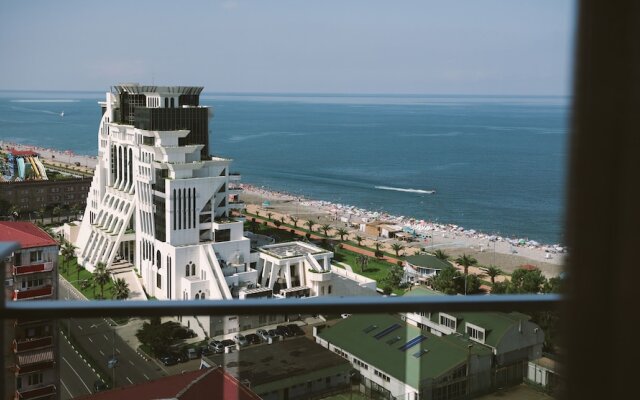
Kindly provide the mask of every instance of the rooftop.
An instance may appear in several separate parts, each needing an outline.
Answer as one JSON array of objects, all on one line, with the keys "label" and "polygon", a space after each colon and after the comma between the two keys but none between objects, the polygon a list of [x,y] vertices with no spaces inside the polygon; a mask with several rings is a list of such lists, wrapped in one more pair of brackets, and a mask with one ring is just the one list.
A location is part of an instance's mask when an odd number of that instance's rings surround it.
[{"label": "rooftop", "polygon": [[109,399],[130,400],[155,399],[160,398],[185,400],[211,398],[238,400],[257,400],[261,398],[242,385],[233,377],[219,368],[212,368],[193,371],[175,375],[170,375],[150,382],[122,387],[82,397],[80,399],[105,400]]},{"label": "rooftop", "polygon": [[115,92],[120,93],[140,94],[155,93],[179,94],[192,95],[199,95],[205,87],[189,86],[165,86],[145,85],[141,85],[137,83],[124,83],[122,84],[114,85],[113,88]]},{"label": "rooftop", "polygon": [[287,242],[259,247],[259,250],[280,259],[303,256],[308,253],[314,254],[317,253],[328,252],[328,251],[311,244],[299,242]]},{"label": "rooftop", "polygon": [[408,324],[396,316],[388,314],[375,314],[371,315],[354,315],[320,331],[318,336],[352,354],[357,358],[392,376],[396,379],[405,382],[415,388],[420,388],[420,382],[425,379],[441,377],[466,362],[469,354],[489,356],[492,352],[489,348],[457,336],[439,337]]},{"label": "rooftop", "polygon": [[[467,322],[485,329],[485,344],[493,347],[497,346],[504,335],[510,329],[516,326],[522,321],[526,321],[531,318],[527,315],[516,312],[507,313],[499,312],[449,312],[447,314],[457,318],[457,332],[465,334],[465,323]],[[439,313],[433,313],[431,317],[432,321],[438,322],[439,317]]]},{"label": "rooftop", "polygon": [[328,369],[334,369],[338,372],[351,369],[348,361],[303,336],[297,338],[288,338],[270,345],[252,346],[233,353],[216,355],[205,358],[212,363],[220,366],[241,381],[249,380],[251,388],[260,393],[271,391],[316,379],[325,376]]},{"label": "rooftop", "polygon": [[406,257],[405,260],[410,264],[415,266],[440,270],[452,266],[449,262],[439,259],[433,255],[427,254],[422,254],[418,255],[414,255]]},{"label": "rooftop", "polygon": [[31,222],[11,221],[0,221],[0,241],[15,242],[19,242],[21,249],[47,246],[56,246],[58,243],[48,234],[40,228]]}]

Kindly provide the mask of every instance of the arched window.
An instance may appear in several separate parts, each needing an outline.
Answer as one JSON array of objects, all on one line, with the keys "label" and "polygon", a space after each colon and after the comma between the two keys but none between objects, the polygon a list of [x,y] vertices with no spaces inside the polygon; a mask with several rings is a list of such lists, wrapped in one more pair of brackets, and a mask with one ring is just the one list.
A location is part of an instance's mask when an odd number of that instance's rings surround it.
[{"label": "arched window", "polygon": [[203,299],[204,301],[205,297],[205,293],[202,293],[201,295],[201,299]]},{"label": "arched window", "polygon": [[156,253],[156,264],[158,269],[161,269],[161,254],[159,250]]},{"label": "arched window", "polygon": [[195,297],[196,300],[200,299],[199,298],[199,294],[196,294]]},{"label": "arched window", "polygon": [[174,102],[174,98],[172,97],[170,101],[171,105],[171,108],[174,108],[175,106]]},{"label": "arched window", "polygon": [[196,273],[196,268],[195,264],[191,264],[191,275],[195,275]]},{"label": "arched window", "polygon": [[167,108],[168,108],[168,98],[165,98],[164,101],[164,107]]},{"label": "arched window", "polygon": [[185,268],[185,275],[186,277],[190,276],[190,270],[189,265],[186,265]]}]

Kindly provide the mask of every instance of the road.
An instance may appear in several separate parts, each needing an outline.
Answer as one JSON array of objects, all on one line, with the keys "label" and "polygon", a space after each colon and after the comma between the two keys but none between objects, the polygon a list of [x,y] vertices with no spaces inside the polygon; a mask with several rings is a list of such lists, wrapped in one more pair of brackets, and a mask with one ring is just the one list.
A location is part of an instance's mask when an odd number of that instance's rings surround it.
[{"label": "road", "polygon": [[92,393],[94,382],[98,380],[98,376],[75,351],[64,336],[60,335],[60,359],[61,399],[64,400]]},{"label": "road", "polygon": [[[112,321],[108,319],[96,318],[89,319],[72,319],[61,321],[60,327],[64,330],[67,335],[69,334],[80,351],[86,355],[92,365],[97,371],[115,381],[115,387],[145,382],[164,376],[163,370],[152,360],[146,361],[118,336],[115,329],[111,326]],[[59,288],[60,292],[59,299],[84,300],[79,293],[73,289],[69,283],[61,278]],[[112,369],[108,367],[108,361],[115,354],[118,361],[116,368]]]}]

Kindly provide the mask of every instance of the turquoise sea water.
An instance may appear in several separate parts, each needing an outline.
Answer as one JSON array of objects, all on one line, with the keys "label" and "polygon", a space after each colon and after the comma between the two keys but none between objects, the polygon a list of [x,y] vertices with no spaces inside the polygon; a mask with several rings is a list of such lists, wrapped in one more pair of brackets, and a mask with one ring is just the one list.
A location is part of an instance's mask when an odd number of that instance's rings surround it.
[{"label": "turquoise sea water", "polygon": [[[245,182],[325,200],[429,220],[455,224],[491,233],[528,238],[547,243],[562,242],[564,190],[567,155],[567,133],[568,99],[560,97],[528,97],[341,95],[255,95],[205,94],[200,103],[214,107],[215,116],[210,124],[211,153],[235,159],[233,169],[241,173]],[[0,92],[0,139],[94,155],[97,151],[97,133],[100,111],[96,101],[104,99],[104,94],[61,92]]]}]

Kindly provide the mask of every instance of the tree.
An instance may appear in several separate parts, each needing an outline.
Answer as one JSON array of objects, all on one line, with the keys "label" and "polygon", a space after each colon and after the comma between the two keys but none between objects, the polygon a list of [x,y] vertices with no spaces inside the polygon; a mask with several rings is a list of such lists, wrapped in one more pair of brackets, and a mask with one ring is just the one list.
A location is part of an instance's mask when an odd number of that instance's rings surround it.
[{"label": "tree", "polygon": [[164,323],[160,323],[160,318],[152,318],[150,322],[145,322],[142,327],[142,328],[137,331],[136,336],[140,342],[149,347],[154,356],[159,356],[168,352],[175,339],[175,332],[181,328],[180,324],[174,321],[168,321]]},{"label": "tree", "polygon": [[509,286],[508,282],[504,281],[502,282],[497,282],[492,285],[491,294],[507,294],[509,291]]},{"label": "tree", "polygon": [[434,277],[432,285],[434,289],[441,292],[449,295],[453,295],[464,291],[463,285],[464,285],[463,279],[464,279],[463,275],[453,267],[450,266],[443,269]]},{"label": "tree", "polygon": [[464,293],[465,289],[467,294],[472,293],[470,294],[478,293],[480,292],[480,288],[481,284],[480,280],[476,275],[470,274],[472,275],[466,275],[466,288],[462,287]]},{"label": "tree", "polygon": [[62,246],[62,251],[61,251],[64,262],[65,268],[65,273],[68,269],[68,262],[72,259],[73,259],[75,255],[75,251],[76,247],[71,243],[65,240]]},{"label": "tree", "polygon": [[557,276],[557,277],[550,278],[544,285],[543,290],[544,293],[561,293],[562,291],[562,287],[563,283],[561,277]]},{"label": "tree", "polygon": [[104,286],[110,281],[110,277],[105,264],[101,262],[98,262],[93,272],[92,277],[93,281],[100,287],[101,291],[101,297],[104,298]]},{"label": "tree", "polygon": [[356,262],[360,267],[362,273],[363,271],[363,274],[366,270],[367,265],[368,267],[369,257],[366,255],[362,254],[358,254],[358,255],[356,258]]},{"label": "tree", "polygon": [[273,213],[271,212],[267,212],[267,216],[268,220],[272,220]]},{"label": "tree", "polygon": [[341,227],[336,230],[336,234],[340,236],[340,240],[343,241],[344,241],[344,236],[348,235],[350,233],[344,228]]},{"label": "tree", "polygon": [[435,250],[434,254],[436,258],[437,258],[444,261],[449,260],[450,256],[445,252],[441,250]]},{"label": "tree", "polygon": [[380,251],[381,245],[382,245],[379,241],[375,241],[374,244],[376,251]]},{"label": "tree", "polygon": [[477,264],[477,260],[471,256],[470,255],[463,254],[463,255],[458,257],[455,261],[459,265],[463,266],[465,275],[468,275],[468,270],[469,266],[472,266]]},{"label": "tree", "polygon": [[298,218],[291,216],[289,218],[293,224],[295,228],[296,227],[297,229],[297,224],[299,220]]},{"label": "tree", "polygon": [[38,211],[39,217],[40,215],[41,223],[44,224],[44,219],[46,211],[46,208],[44,207],[40,207]]},{"label": "tree", "polygon": [[20,208],[15,205],[11,205],[9,209],[9,213],[13,220],[18,220],[20,216]]},{"label": "tree", "polygon": [[509,287],[509,293],[530,293],[535,294],[540,293],[547,282],[546,278],[544,277],[539,269],[526,270],[526,269],[519,268],[514,271],[511,276],[511,281]]},{"label": "tree", "polygon": [[357,241],[358,246],[361,246],[361,242],[365,239],[358,235],[356,235],[355,237],[356,243]]},{"label": "tree", "polygon": [[280,220],[281,224],[284,224],[285,222],[285,217],[283,216],[281,216],[279,220]]},{"label": "tree", "polygon": [[390,286],[395,288],[399,287],[404,277],[404,268],[398,265],[393,265],[390,269],[387,275],[384,280],[385,283]]},{"label": "tree", "polygon": [[324,225],[321,225],[320,229],[324,232],[324,236],[328,236],[328,231],[332,229],[331,225],[327,224],[322,224]]},{"label": "tree", "polygon": [[504,274],[504,272],[498,267],[494,265],[490,265],[484,268],[487,275],[490,277],[492,285],[496,284],[495,283],[495,278],[500,275]]},{"label": "tree", "polygon": [[117,278],[114,282],[112,293],[115,298],[120,300],[128,298],[130,291],[128,283],[122,278]]},{"label": "tree", "polygon": [[305,226],[307,226],[310,232],[313,232],[313,226],[316,224],[311,220],[306,220],[304,223]]},{"label": "tree", "polygon": [[273,222],[276,228],[279,228],[282,224],[283,223],[279,220],[277,220],[273,221]]},{"label": "tree", "polygon": [[399,256],[399,252],[404,249],[404,246],[401,244],[396,242],[391,245],[392,251],[393,249],[397,257]]},{"label": "tree", "polygon": [[57,220],[58,223],[60,221],[61,207],[59,206],[55,206],[52,211],[52,215],[58,217]]}]

